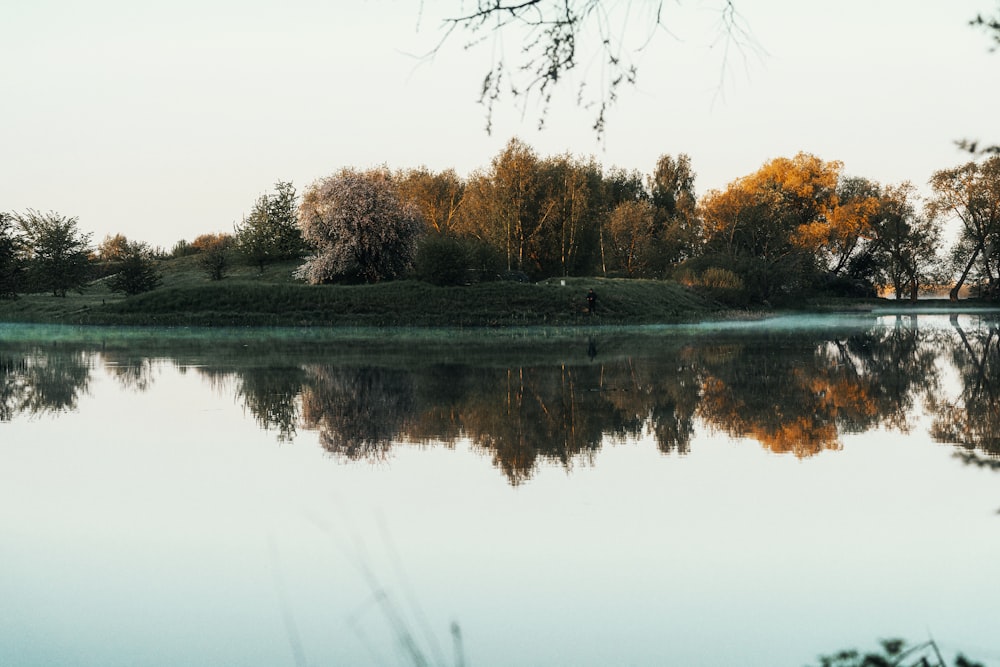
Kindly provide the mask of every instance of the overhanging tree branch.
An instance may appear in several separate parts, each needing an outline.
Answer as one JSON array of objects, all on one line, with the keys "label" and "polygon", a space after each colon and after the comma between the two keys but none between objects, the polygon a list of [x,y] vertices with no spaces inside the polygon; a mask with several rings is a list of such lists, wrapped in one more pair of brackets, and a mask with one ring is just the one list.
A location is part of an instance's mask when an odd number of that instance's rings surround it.
[{"label": "overhanging tree branch", "polygon": [[[669,32],[664,21],[665,0],[629,0],[611,4],[597,0],[477,0],[473,10],[445,19],[441,39],[426,57],[433,57],[455,32],[463,32],[470,36],[464,47],[469,50],[491,36],[499,42],[506,35],[514,33],[520,44],[517,55],[510,58],[500,43],[481,82],[479,102],[486,107],[486,130],[490,133],[497,104],[508,97],[524,99],[523,112],[529,100],[536,99],[542,104],[538,119],[539,128],[544,125],[554,93],[569,72],[584,64],[598,63],[600,84],[589,87],[585,79],[578,84],[576,99],[578,106],[594,110],[593,130],[602,138],[606,125],[606,114],[616,101],[621,86],[636,84],[638,67],[631,57],[646,49],[659,31]],[[726,58],[730,46],[752,44],[752,37],[736,10],[734,0],[719,0],[719,32],[725,43]],[[638,29],[641,38],[631,45]]]}]

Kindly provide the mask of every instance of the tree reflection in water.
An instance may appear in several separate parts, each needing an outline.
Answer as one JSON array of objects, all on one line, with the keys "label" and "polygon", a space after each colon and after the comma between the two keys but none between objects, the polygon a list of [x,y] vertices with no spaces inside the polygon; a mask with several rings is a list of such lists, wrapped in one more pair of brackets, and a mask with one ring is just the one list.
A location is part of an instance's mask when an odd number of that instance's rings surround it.
[{"label": "tree reflection in water", "polygon": [[950,348],[951,362],[959,377],[961,389],[957,399],[940,396],[931,397],[930,407],[936,417],[930,431],[937,441],[961,445],[968,451],[967,461],[976,463],[974,455],[980,453],[990,458],[1000,457],[1000,338],[1000,328],[996,319],[982,322],[980,326],[967,332],[956,318],[952,318],[952,324],[960,343]]},{"label": "tree reflection in water", "polygon": [[414,397],[412,375],[404,371],[375,367],[345,367],[310,365],[306,367],[307,379],[302,391],[302,408],[303,426],[318,430],[321,445],[331,454],[351,460],[364,459],[383,460],[397,439],[406,437],[405,426],[413,416]]},{"label": "tree reflection in water", "polygon": [[717,346],[703,346],[698,349],[703,389],[698,415],[709,425],[736,437],[752,437],[776,453],[791,453],[802,458],[830,449],[839,449],[841,434],[863,432],[880,426],[907,432],[915,398],[935,394],[939,386],[934,342],[939,335],[903,325],[817,342],[814,337],[792,336],[769,337]]},{"label": "tree reflection in water", "polygon": [[439,442],[452,447],[458,439],[467,439],[476,450],[488,455],[514,485],[528,479],[542,460],[556,462],[570,469],[575,462],[590,462],[606,437],[621,440],[642,435],[653,415],[664,415],[664,428],[652,430],[665,437],[661,449],[685,452],[693,427],[692,418],[698,401],[695,382],[679,383],[669,375],[655,372],[655,366],[638,367],[629,359],[621,364],[493,367],[438,364],[407,371],[368,367],[308,366],[309,377],[302,391],[303,425],[319,430],[321,445],[330,452],[348,459],[381,460],[400,441],[423,443]]},{"label": "tree reflection in water", "polygon": [[[919,404],[934,406],[941,393],[940,349],[954,339],[948,332],[932,328],[925,330],[902,318],[895,325],[835,336],[818,336],[813,333],[786,333],[761,336],[715,335],[684,344],[665,345],[653,355],[556,364],[480,366],[453,363],[422,365],[404,370],[367,366],[310,365],[302,391],[304,427],[319,430],[323,447],[345,459],[383,460],[397,444],[441,442],[448,447],[463,439],[490,458],[513,485],[529,479],[541,462],[555,462],[565,467],[591,463],[605,440],[615,443],[650,435],[663,453],[688,453],[697,422],[734,437],[754,439],[772,451],[803,457],[841,447],[841,436],[881,428],[909,432]],[[982,399],[991,373],[978,366],[965,372],[966,388]],[[987,394],[991,402],[976,403],[981,411],[996,410],[995,392]],[[981,421],[978,412],[953,425]],[[1000,337],[988,338],[979,345],[996,345]],[[994,434],[1000,418],[987,422]]]},{"label": "tree reflection in water", "polygon": [[[383,461],[397,445],[432,444],[453,447],[460,441],[489,457],[513,485],[527,481],[544,461],[568,468],[590,464],[604,443],[623,443],[648,436],[664,454],[687,454],[698,425],[735,437],[753,439],[775,453],[805,457],[840,448],[843,435],[882,428],[909,433],[921,409],[933,419],[931,434],[937,441],[962,445],[970,462],[991,466],[1000,456],[1000,327],[997,320],[972,319],[972,324],[920,328],[915,318],[900,317],[894,325],[826,331],[730,332],[723,330],[691,337],[669,336],[638,344],[626,337],[609,344],[592,335],[570,356],[537,354],[527,363],[512,363],[502,354],[440,361],[397,349],[391,356],[368,355],[365,363],[344,363],[328,356],[263,358],[243,354],[221,364],[210,355],[177,358],[178,369],[193,367],[220,392],[232,394],[264,429],[276,431],[279,441],[293,440],[299,427],[317,431],[321,446],[337,458]],[[91,353],[61,346],[50,350],[0,350],[0,419],[75,409],[80,395],[88,391],[91,367],[99,360],[125,391],[148,391],[156,366],[150,357],[128,351]]]},{"label": "tree reflection in water", "polygon": [[300,415],[298,399],[307,376],[306,371],[300,367],[294,366],[267,367],[247,369],[239,373],[240,381],[236,393],[238,398],[254,416],[259,426],[266,430],[276,430],[279,442],[289,442],[294,439]]},{"label": "tree reflection in water", "polygon": [[300,416],[299,397],[306,382],[307,373],[301,366],[288,364],[278,365],[267,364],[260,366],[231,365],[209,366],[197,366],[197,371],[220,393],[234,392],[236,398],[253,416],[259,427],[268,431],[277,431],[278,442],[290,442],[294,439]]},{"label": "tree reflection in water", "polygon": [[81,351],[70,351],[50,354],[42,352],[32,351],[19,353],[0,353],[0,421],[8,421],[21,414],[36,415],[74,410],[81,394],[87,394],[91,370],[90,355]]},{"label": "tree reflection in water", "polygon": [[154,359],[136,352],[124,351],[103,351],[101,357],[105,370],[125,389],[137,392],[145,392],[152,386],[154,377]]}]

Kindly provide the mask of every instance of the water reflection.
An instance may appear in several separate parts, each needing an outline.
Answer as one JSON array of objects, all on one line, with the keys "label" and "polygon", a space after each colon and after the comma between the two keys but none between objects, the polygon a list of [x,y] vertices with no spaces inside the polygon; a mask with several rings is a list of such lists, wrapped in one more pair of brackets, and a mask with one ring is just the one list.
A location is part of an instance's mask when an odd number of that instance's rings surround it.
[{"label": "water reflection", "polygon": [[8,421],[21,414],[33,416],[76,409],[79,397],[87,392],[91,370],[90,355],[82,351],[69,351],[56,354],[48,354],[37,352],[0,352],[0,421]]},{"label": "water reflection", "polygon": [[937,441],[959,444],[972,452],[978,451],[991,457],[1000,457],[1000,384],[998,380],[1000,369],[1000,328],[995,321],[971,331],[965,331],[954,318],[952,322],[960,343],[950,347],[950,362],[959,376],[961,390],[957,396],[935,395],[930,398],[931,410],[936,417],[930,431]]},{"label": "water reflection", "polygon": [[395,441],[406,436],[407,425],[415,415],[413,380],[412,375],[402,370],[376,367],[342,367],[319,365],[308,365],[306,382],[302,389],[302,420],[305,427],[318,431],[320,444],[330,453],[349,460],[367,459],[376,460],[385,458]]},{"label": "water reflection", "polygon": [[[371,351],[346,359],[322,348],[294,355],[187,353],[157,357],[184,370],[192,367],[219,392],[233,396],[264,430],[274,431],[279,441],[292,441],[300,429],[317,433],[320,446],[340,460],[382,461],[397,447],[432,444],[451,447],[462,441],[489,458],[513,485],[528,480],[544,461],[567,467],[591,463],[603,444],[650,438],[664,454],[687,454],[699,425],[735,438],[755,440],[774,453],[806,457],[842,447],[842,436],[880,428],[908,433],[924,411],[932,417],[931,435],[940,442],[957,444],[988,461],[1000,457],[1000,388],[997,383],[1000,330],[994,318],[933,319],[924,327],[915,317],[902,317],[862,327],[817,328],[797,330],[717,330],[695,335],[625,336],[590,334],[552,354],[537,355],[522,363],[523,353],[505,355],[475,347],[441,357],[395,346],[388,355]],[[134,350],[85,350],[62,343],[49,349],[38,345],[28,351],[0,350],[0,420],[75,409],[80,395],[88,391],[92,367],[99,364],[125,391],[146,392],[155,385],[157,360]]]},{"label": "water reflection", "polygon": [[840,449],[842,435],[884,427],[904,432],[909,431],[915,399],[938,392],[939,380],[936,364],[940,333],[906,326],[872,329],[850,335],[823,340],[805,336],[766,337],[719,346],[702,346],[698,352],[702,390],[699,415],[709,424],[733,436],[754,438],[776,453],[790,453],[806,457],[829,449]]}]

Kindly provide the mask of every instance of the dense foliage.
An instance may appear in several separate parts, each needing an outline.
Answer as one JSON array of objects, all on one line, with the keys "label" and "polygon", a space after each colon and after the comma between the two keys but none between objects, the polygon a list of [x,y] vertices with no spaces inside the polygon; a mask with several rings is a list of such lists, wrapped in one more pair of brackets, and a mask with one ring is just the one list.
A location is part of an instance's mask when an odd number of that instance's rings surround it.
[{"label": "dense foliage", "polygon": [[961,222],[960,235],[952,256],[959,277],[951,294],[954,299],[965,281],[972,275],[985,292],[994,298],[1000,296],[1000,182],[1000,155],[995,155],[982,162],[972,161],[959,167],[935,172],[930,182],[935,194],[930,209],[936,213],[954,216]]},{"label": "dense foliage", "polygon": [[267,264],[285,259],[299,257],[304,253],[305,246],[298,223],[297,210],[297,196],[293,185],[289,182],[277,182],[274,195],[265,194],[258,198],[251,212],[241,223],[236,225],[235,236],[235,245],[238,251],[262,271]]},{"label": "dense foliage", "polygon": [[340,279],[357,279],[371,283],[402,276],[411,266],[418,239],[425,226],[419,210],[413,203],[401,200],[391,175],[382,168],[363,172],[345,169],[334,175],[316,182],[306,190],[299,210],[303,236],[316,251],[301,268],[298,275],[311,284],[327,283]]},{"label": "dense foliage", "polygon": [[77,218],[65,216],[54,212],[43,213],[33,210],[15,216],[19,226],[28,268],[28,278],[35,289],[49,291],[54,295],[65,297],[68,290],[83,288],[89,277],[90,235],[79,231]]},{"label": "dense foliage", "polygon": [[13,216],[0,211],[0,298],[15,298],[20,288],[23,275],[23,261],[20,251],[18,239],[15,233]]},{"label": "dense foliage", "polygon": [[[310,185],[297,209],[293,185],[278,181],[275,193],[260,197],[234,234],[205,234],[176,244],[170,255],[178,260],[193,254],[209,279],[222,280],[238,252],[263,274],[267,267],[312,252],[294,274],[307,283],[373,282],[412,277],[440,286],[461,285],[504,278],[525,281],[582,276],[675,280],[731,307],[792,304],[811,296],[874,296],[883,292],[914,300],[927,290],[950,287],[953,300],[965,286],[984,298],[1000,299],[1000,156],[986,157],[934,173],[930,181],[933,197],[923,202],[913,183],[885,184],[844,173],[842,164],[805,153],[769,160],[760,168],[698,198],[695,189],[695,173],[688,155],[661,155],[650,174],[611,168],[567,154],[543,157],[515,137],[483,168],[462,179],[452,170],[343,169]],[[89,260],[89,237],[76,231],[76,218],[33,212],[5,217],[0,232],[0,295],[43,289],[60,295],[87,282],[89,271],[102,278],[114,273],[131,245],[123,235],[108,236]],[[954,222],[960,234],[947,253],[942,248],[942,231]],[[147,275],[144,290],[157,284]],[[132,253],[139,271],[142,259]]]},{"label": "dense foliage", "polygon": [[113,265],[118,270],[108,278],[108,287],[115,292],[121,292],[128,296],[139,294],[156,288],[163,281],[156,268],[152,249],[146,244],[142,242],[131,242],[121,236],[122,241],[114,255]]}]

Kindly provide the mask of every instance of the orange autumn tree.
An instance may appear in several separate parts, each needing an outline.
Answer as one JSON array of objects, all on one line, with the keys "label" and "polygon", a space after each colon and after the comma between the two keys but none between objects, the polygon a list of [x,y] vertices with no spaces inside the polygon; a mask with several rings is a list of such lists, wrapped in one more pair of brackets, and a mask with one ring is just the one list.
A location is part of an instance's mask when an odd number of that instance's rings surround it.
[{"label": "orange autumn tree", "polygon": [[877,207],[876,198],[849,179],[842,179],[842,162],[824,161],[808,153],[800,153],[793,158],[777,158],[766,163],[757,171],[730,183],[725,190],[708,192],[700,204],[705,244],[700,268],[725,267],[739,275],[753,299],[765,300],[798,291],[813,284],[821,276],[839,274],[864,238],[870,234],[870,219]]}]

